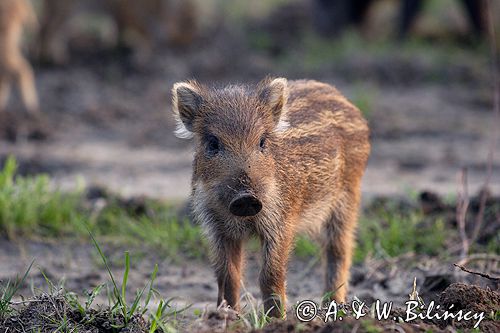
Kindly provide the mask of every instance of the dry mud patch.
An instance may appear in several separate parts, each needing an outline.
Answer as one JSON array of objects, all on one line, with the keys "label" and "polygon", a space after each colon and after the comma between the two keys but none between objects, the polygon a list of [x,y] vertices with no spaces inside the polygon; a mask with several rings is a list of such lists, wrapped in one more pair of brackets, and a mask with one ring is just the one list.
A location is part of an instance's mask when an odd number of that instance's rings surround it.
[{"label": "dry mud patch", "polygon": [[[499,310],[498,283],[462,271],[453,266],[456,259],[445,260],[423,255],[408,254],[395,258],[383,260],[369,260],[353,266],[350,293],[350,301],[357,298],[369,305],[379,300],[383,302],[393,302],[395,307],[403,307],[413,286],[413,279],[416,278],[418,292],[427,304],[433,300],[439,304],[448,305],[455,304],[456,310],[485,311],[489,317],[492,310]],[[44,319],[38,315],[63,308],[75,325],[81,325],[82,317],[59,296],[54,299],[46,280],[50,279],[55,286],[63,285],[64,289],[75,293],[81,296],[96,286],[109,281],[109,277],[95,248],[88,243],[68,239],[49,242],[19,239],[15,242],[0,240],[0,281],[4,283],[24,271],[34,258],[35,264],[16,300],[36,299],[19,307],[18,317],[3,324],[13,327],[21,321],[33,324]],[[163,298],[174,298],[174,305],[179,309],[187,306],[191,307],[177,316],[180,332],[226,332],[226,328],[239,332],[249,332],[248,318],[244,320],[236,314],[227,309],[216,310],[217,289],[213,271],[206,260],[183,258],[181,253],[177,260],[163,256],[146,245],[127,249],[131,254],[132,265],[127,286],[130,295],[145,286],[155,265],[159,265],[155,288]],[[289,320],[272,322],[262,332],[382,332],[393,330],[411,332],[439,331],[444,328],[442,322],[418,321],[402,324],[392,321],[381,322],[370,319],[359,321],[347,317],[345,321],[326,324],[316,321],[309,323],[301,323],[297,321],[292,309],[297,302],[308,299],[319,300],[322,295],[323,270],[319,261],[293,258],[289,267],[287,282],[288,303],[290,308]],[[259,299],[258,276],[260,261],[258,254],[250,252],[247,257],[247,264],[244,285],[247,292]],[[109,332],[109,317],[106,313],[107,295],[103,293],[96,298],[95,316],[97,321],[87,328],[92,332]],[[123,246],[107,243],[103,247],[115,277],[120,281],[123,274]],[[495,332],[500,321],[485,320],[481,328],[484,332]],[[480,259],[465,265],[471,270],[486,271]],[[137,333],[145,331],[146,321],[138,317]],[[251,304],[244,301],[243,313],[251,311]],[[489,274],[498,274],[498,261],[496,267],[490,268]],[[456,328],[470,328],[459,323],[450,322]],[[150,308],[154,310],[159,299],[155,299]]]}]

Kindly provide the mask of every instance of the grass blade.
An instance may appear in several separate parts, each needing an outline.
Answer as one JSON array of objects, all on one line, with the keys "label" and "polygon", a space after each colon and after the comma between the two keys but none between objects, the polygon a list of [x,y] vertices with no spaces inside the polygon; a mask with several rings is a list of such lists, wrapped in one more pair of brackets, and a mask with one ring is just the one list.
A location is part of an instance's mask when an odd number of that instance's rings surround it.
[{"label": "grass blade", "polygon": [[155,266],[151,276],[149,288],[146,299],[144,303],[144,306],[143,315],[147,309],[147,305],[148,306],[151,299],[152,295],[154,292],[155,291],[153,287],[154,282],[156,279],[157,274],[158,270],[158,264],[155,264]]},{"label": "grass blade", "polygon": [[0,298],[0,317],[8,312],[10,303],[15,294],[16,294],[24,283],[34,263],[34,259],[25,272],[22,278],[12,283],[9,280]]},{"label": "grass blade", "polygon": [[124,317],[125,322],[128,322],[125,300],[121,297],[119,289],[113,274],[111,270],[105,255],[104,254],[97,241],[93,235],[87,227],[90,236],[95,246],[98,251],[101,258],[102,259],[107,271],[112,283],[113,287],[113,295],[115,296],[117,304],[112,308],[119,307]]},{"label": "grass blade", "polygon": [[125,269],[122,282],[122,298],[125,303],[126,299],[126,288],[128,280],[128,277],[130,269],[130,256],[128,251],[125,251]]}]

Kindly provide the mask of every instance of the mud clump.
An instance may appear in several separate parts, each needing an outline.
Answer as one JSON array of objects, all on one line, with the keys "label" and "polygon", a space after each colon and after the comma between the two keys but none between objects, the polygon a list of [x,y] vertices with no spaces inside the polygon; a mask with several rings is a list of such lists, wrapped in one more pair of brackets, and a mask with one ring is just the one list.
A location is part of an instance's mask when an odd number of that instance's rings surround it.
[{"label": "mud clump", "polygon": [[453,304],[455,309],[461,309],[474,312],[483,312],[487,313],[498,310],[500,309],[500,294],[499,292],[481,288],[474,285],[468,285],[461,283],[454,283],[447,288],[440,296],[439,301],[442,306],[448,307]]},{"label": "mud clump", "polygon": [[248,332],[248,329],[245,328],[245,324],[237,312],[226,306],[220,306],[217,310],[209,311],[204,314],[201,318],[189,325],[189,331],[200,333],[222,333],[226,332],[237,333]]},{"label": "mud clump", "polygon": [[138,315],[133,316],[129,322],[125,323],[123,317],[117,313],[112,313],[112,309],[90,309],[84,314],[77,310],[68,301],[63,295],[54,295],[42,294],[28,301],[22,303],[26,304],[20,308],[15,310],[14,313],[4,318],[0,317],[0,332],[29,332],[33,331],[42,333],[60,331],[76,332],[109,333],[125,332],[130,333],[141,333],[149,331],[149,326],[146,320],[142,316]]},{"label": "mud clump", "polygon": [[[500,321],[494,319],[495,314],[500,310],[500,292],[487,289],[483,289],[474,285],[468,285],[461,283],[454,283],[447,288],[439,297],[439,304],[443,307],[447,309],[453,305],[453,312],[460,311],[476,313],[483,312],[485,316],[485,318],[480,327],[482,332],[500,332]],[[470,321],[464,321],[460,322],[449,322],[446,324],[450,324],[459,329],[471,329],[474,323]]]}]

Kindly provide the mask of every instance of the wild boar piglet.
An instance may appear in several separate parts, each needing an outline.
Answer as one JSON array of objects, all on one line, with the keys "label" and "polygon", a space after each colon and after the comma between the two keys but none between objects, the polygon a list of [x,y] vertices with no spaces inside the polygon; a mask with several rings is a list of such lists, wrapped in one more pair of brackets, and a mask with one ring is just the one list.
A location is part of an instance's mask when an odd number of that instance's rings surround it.
[{"label": "wild boar piglet", "polygon": [[193,166],[191,203],[195,220],[202,225],[211,247],[211,258],[218,284],[218,305],[224,300],[238,311],[243,267],[242,246],[245,240],[254,235],[260,239],[262,246],[262,267],[259,281],[265,309],[275,316],[283,316],[282,310],[285,306],[287,264],[296,233],[303,230],[315,235],[321,243],[326,268],[325,281],[325,292],[332,292],[334,301],[345,302],[360,198],[360,186],[370,150],[368,125],[359,110],[330,85],[310,80],[288,81],[283,78],[268,78],[256,85],[232,85],[220,88],[211,88],[193,81],[176,83],[173,88],[173,109],[177,122],[177,137],[195,139],[195,152]]}]

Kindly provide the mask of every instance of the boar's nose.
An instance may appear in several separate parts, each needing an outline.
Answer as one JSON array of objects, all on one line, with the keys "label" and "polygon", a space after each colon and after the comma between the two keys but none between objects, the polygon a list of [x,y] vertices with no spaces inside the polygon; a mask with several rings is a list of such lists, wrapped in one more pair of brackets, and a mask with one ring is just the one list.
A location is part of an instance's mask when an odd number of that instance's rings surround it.
[{"label": "boar's nose", "polygon": [[247,193],[243,193],[236,196],[231,202],[229,206],[229,209],[231,213],[237,216],[253,216],[260,212],[262,208],[262,204],[256,197],[252,195]]}]

